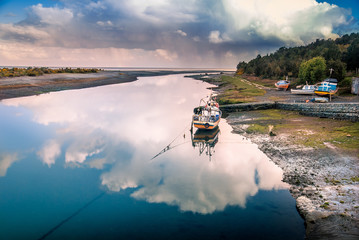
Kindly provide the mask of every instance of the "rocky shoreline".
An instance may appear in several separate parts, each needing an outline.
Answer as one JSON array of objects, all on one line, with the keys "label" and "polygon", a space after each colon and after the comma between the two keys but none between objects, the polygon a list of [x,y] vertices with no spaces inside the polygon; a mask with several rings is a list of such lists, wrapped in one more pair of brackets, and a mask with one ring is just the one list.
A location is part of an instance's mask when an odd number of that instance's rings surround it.
[{"label": "rocky shoreline", "polygon": [[[347,152],[334,146],[328,142],[324,142],[325,148],[309,147],[295,144],[297,138],[315,137],[315,133],[305,127],[315,124],[320,124],[317,117],[312,117],[299,115],[290,119],[272,119],[269,115],[263,116],[261,111],[244,111],[246,112],[225,113],[227,122],[233,127],[233,131],[244,136],[257,144],[260,149],[264,153],[283,170],[283,181],[290,184],[290,193],[296,201],[298,211],[305,220],[307,239],[359,239],[359,158],[357,153]],[[274,89],[267,89],[267,95],[258,97],[258,102],[267,101],[274,95],[283,99],[289,98],[288,101],[302,101],[302,99],[291,99],[293,95],[278,92]],[[267,133],[254,133],[246,130],[251,124],[269,127]],[[274,132],[270,128],[274,125],[284,125],[288,123],[296,127]],[[214,76],[209,82],[218,86],[215,90],[221,93],[222,89],[218,76]],[[341,102],[357,101],[359,97],[340,97],[334,100]],[[326,119],[335,125],[334,120]]]},{"label": "rocky shoreline", "polygon": [[283,181],[289,183],[291,195],[296,199],[297,209],[306,222],[306,237],[309,239],[358,239],[359,233],[359,187],[358,182],[359,164],[358,157],[347,155],[330,146],[325,149],[318,149],[291,144],[290,134],[281,133],[272,135],[247,133],[246,127],[258,117],[257,111],[231,114],[227,118],[227,122],[233,127],[233,131],[246,137],[258,145],[260,150],[264,152],[270,159],[283,169]]}]

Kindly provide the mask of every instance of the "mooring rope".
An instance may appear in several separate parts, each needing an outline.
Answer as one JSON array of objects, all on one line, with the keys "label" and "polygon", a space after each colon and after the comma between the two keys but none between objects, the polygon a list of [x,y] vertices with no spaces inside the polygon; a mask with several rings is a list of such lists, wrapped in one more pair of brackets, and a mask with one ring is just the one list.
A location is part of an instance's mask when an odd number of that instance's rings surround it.
[{"label": "mooring rope", "polygon": [[65,219],[61,221],[61,222],[51,229],[41,237],[38,239],[41,240],[47,238],[47,237],[59,228],[64,224],[80,213],[82,211],[88,207],[97,200],[101,198],[105,193],[106,192],[102,192],[83,206],[80,208],[75,212]]},{"label": "mooring rope", "polygon": [[185,136],[185,133],[188,127],[192,127],[192,121],[189,126],[187,125],[184,129],[184,130],[179,133],[170,143],[157,154],[150,159],[150,161],[151,161],[163,153],[173,148],[179,146],[177,145],[181,145],[184,143],[178,144],[176,145],[171,147],[171,144],[181,136]]}]

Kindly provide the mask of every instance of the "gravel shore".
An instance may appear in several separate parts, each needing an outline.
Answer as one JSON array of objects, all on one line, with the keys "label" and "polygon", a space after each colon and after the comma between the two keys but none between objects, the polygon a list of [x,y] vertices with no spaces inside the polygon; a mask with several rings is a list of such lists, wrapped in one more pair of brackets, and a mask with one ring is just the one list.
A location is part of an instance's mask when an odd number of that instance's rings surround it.
[{"label": "gravel shore", "polygon": [[[359,235],[359,164],[359,159],[355,156],[340,151],[328,143],[326,148],[322,149],[301,146],[292,144],[293,132],[276,132],[273,137],[268,134],[263,134],[247,133],[246,129],[249,125],[258,121],[260,114],[256,111],[250,112],[232,113],[226,118],[228,123],[233,127],[233,131],[246,137],[258,145],[261,150],[274,162],[283,169],[284,175],[283,181],[290,184],[290,191],[292,195],[296,200],[298,210],[306,222],[306,235],[308,239],[358,239]],[[290,121],[300,120],[305,121],[309,124],[313,124],[315,120],[310,117],[300,116],[296,119]],[[271,119],[267,119],[269,124]]]}]

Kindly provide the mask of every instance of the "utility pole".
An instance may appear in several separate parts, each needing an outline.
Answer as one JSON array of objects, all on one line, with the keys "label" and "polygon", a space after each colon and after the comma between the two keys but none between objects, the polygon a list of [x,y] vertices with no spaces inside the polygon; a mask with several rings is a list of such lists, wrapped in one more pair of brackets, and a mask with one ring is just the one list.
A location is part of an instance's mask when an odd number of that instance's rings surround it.
[{"label": "utility pole", "polygon": [[330,73],[330,78],[332,74],[332,73],[334,70],[335,69],[331,68],[329,69]]}]

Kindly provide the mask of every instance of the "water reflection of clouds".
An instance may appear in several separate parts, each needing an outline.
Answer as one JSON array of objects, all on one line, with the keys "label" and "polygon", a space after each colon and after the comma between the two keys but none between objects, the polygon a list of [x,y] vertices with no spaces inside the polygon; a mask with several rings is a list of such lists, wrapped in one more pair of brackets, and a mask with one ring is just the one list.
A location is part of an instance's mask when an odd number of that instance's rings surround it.
[{"label": "water reflection of clouds", "polygon": [[[228,205],[238,205],[245,207],[246,200],[249,196],[253,196],[260,190],[282,189],[286,187],[282,181],[282,171],[261,152],[259,150],[256,145],[244,140],[239,136],[229,136],[231,143],[221,143],[221,139],[225,140],[230,132],[230,127],[224,121],[221,125],[221,135],[211,162],[209,162],[206,156],[198,157],[197,151],[193,151],[190,145],[183,145],[181,151],[171,152],[148,165],[146,169],[152,168],[157,169],[162,168],[161,177],[155,174],[151,181],[141,179],[144,175],[137,175],[137,181],[133,180],[136,176],[135,173],[119,168],[104,176],[105,180],[111,179],[119,184],[125,174],[132,178],[132,182],[137,182],[136,186],[142,186],[132,194],[133,197],[151,202],[161,203],[164,202],[170,205],[176,205],[183,211],[190,211],[204,214],[222,210]],[[117,191],[120,189],[111,189],[112,185],[109,185],[111,190]],[[119,175],[119,179],[112,179]],[[256,184],[256,176],[259,180]]]},{"label": "water reflection of clouds", "polygon": [[[151,161],[151,157],[165,146],[189,124],[193,107],[197,105],[200,99],[208,94],[208,84],[184,78],[180,75],[144,78],[136,82],[81,90],[76,90],[52,93],[33,97],[5,100],[4,104],[12,106],[24,106],[34,111],[34,121],[45,125],[54,124],[58,127],[55,137],[46,141],[37,153],[44,163],[50,166],[64,153],[66,164],[73,166],[88,166],[102,170],[106,164],[110,166],[101,176],[102,183],[111,191],[117,192],[127,188],[138,188],[131,194],[134,198],[154,202],[178,206],[181,210],[202,213],[209,213],[223,209],[228,205],[236,205],[245,206],[247,197],[255,195],[259,189],[276,189],[283,188],[282,171],[270,161],[257,147],[238,135],[231,134],[231,127],[223,120],[221,124],[221,135],[211,162],[204,156],[198,156],[198,152],[189,142]],[[178,141],[188,141],[189,136]]]},{"label": "water reflection of clouds", "polygon": [[59,144],[59,143],[55,141],[57,140],[51,139],[47,141],[46,141],[44,146],[43,147],[39,152],[38,150],[38,155],[40,156],[44,163],[46,163],[49,167],[53,164],[54,164],[56,159],[61,153],[60,145]]},{"label": "water reflection of clouds", "polygon": [[18,157],[16,153],[10,154],[0,153],[0,177],[4,177],[6,174],[8,169],[12,164],[18,160]]}]

